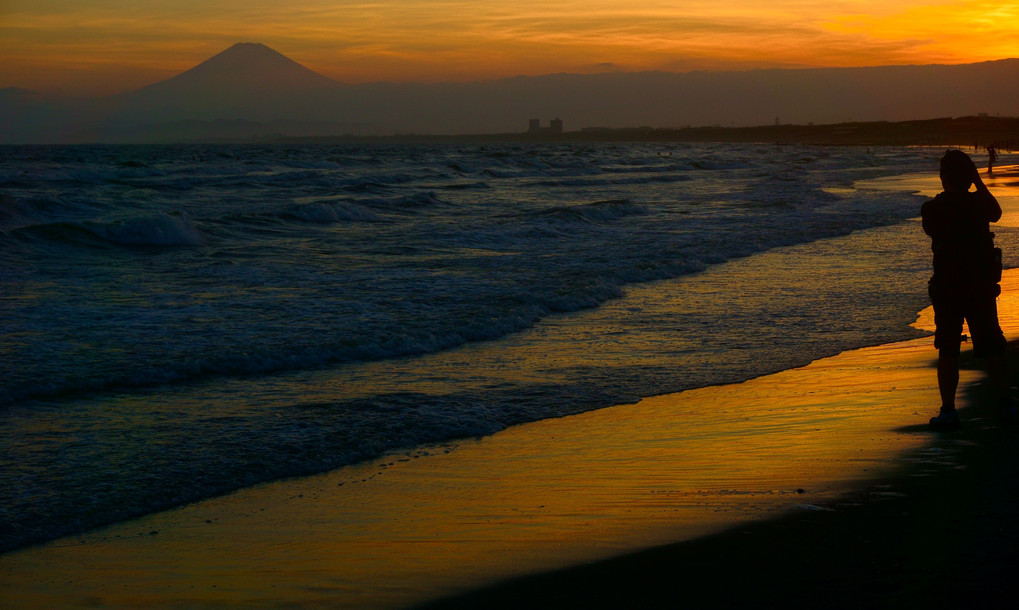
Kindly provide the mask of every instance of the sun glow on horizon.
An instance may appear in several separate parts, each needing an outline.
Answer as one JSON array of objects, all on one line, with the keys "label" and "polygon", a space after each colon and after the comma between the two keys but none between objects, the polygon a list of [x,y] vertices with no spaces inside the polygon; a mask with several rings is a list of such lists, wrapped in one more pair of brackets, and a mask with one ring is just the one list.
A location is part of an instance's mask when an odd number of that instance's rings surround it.
[{"label": "sun glow on horizon", "polygon": [[0,87],[15,86],[45,91],[109,93],[145,85],[178,74],[238,41],[260,41],[314,70],[342,82],[405,81],[463,81],[564,72],[719,69],[736,70],[766,67],[843,67],[900,64],[966,63],[1019,56],[1019,4],[971,0],[929,3],[909,2],[782,0],[764,5],[743,0],[695,0],[678,5],[670,0],[650,0],[637,6],[615,0],[521,0],[511,6],[492,0],[387,0],[342,4],[329,0],[299,0],[285,5],[267,0],[185,0],[166,6],[110,0],[8,0],[0,3]]}]

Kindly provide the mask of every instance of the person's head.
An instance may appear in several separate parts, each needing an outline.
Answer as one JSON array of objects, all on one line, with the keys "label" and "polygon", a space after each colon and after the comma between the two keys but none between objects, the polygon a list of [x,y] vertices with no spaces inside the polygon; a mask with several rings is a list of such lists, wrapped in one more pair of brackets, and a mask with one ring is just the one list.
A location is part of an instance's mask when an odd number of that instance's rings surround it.
[{"label": "person's head", "polygon": [[977,171],[974,163],[970,157],[961,150],[953,149],[947,151],[940,161],[940,176],[944,189],[967,191],[973,183],[973,177]]}]

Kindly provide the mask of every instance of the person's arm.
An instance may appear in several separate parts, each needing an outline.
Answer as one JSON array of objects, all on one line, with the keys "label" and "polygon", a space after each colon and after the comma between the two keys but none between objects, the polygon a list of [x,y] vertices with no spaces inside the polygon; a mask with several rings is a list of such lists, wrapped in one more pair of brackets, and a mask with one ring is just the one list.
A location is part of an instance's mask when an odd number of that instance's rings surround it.
[{"label": "person's arm", "polygon": [[980,204],[984,208],[988,222],[998,222],[1002,214],[1002,211],[999,204],[996,199],[983,182],[978,171],[974,166],[974,172],[973,183],[976,189],[976,193],[979,197]]},{"label": "person's arm", "polygon": [[930,236],[933,236],[936,229],[935,226],[933,210],[934,202],[933,200],[929,200],[922,205],[921,210],[922,227],[925,233]]}]

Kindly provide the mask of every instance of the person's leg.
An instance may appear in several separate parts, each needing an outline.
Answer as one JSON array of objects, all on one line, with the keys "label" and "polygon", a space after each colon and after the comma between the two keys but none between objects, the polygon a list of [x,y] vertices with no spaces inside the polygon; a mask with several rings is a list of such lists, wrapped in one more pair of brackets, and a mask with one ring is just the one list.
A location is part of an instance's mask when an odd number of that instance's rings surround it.
[{"label": "person's leg", "polygon": [[958,291],[935,290],[933,282],[930,291],[935,313],[935,346],[938,350],[937,379],[942,403],[938,414],[930,420],[931,428],[937,430],[954,430],[960,428],[960,420],[956,411],[955,398],[959,381],[959,357],[964,315]]},{"label": "person's leg", "polygon": [[959,367],[958,352],[951,349],[940,349],[937,365],[937,377],[942,404],[941,409],[942,413],[955,410],[955,397],[957,390],[959,379]]},{"label": "person's leg", "polygon": [[1006,340],[1001,330],[997,317],[996,300],[992,298],[968,318],[974,344],[974,353],[984,359],[988,377],[996,394],[1000,417],[1003,423],[1015,423],[1018,415],[1009,395],[1009,372],[1007,361]]},{"label": "person's leg", "polygon": [[930,419],[929,426],[935,430],[956,430],[960,428],[961,424],[955,405],[955,396],[959,380],[959,349],[955,348],[940,348],[937,366],[937,375],[939,390],[942,401],[942,405],[938,414]]}]

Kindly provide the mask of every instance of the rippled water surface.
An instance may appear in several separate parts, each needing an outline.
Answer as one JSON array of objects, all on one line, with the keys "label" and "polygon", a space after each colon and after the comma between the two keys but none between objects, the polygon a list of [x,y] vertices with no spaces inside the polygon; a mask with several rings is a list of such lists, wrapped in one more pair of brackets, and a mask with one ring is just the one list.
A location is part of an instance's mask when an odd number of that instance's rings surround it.
[{"label": "rippled water surface", "polygon": [[[549,144],[473,146],[233,146],[0,148],[0,420],[0,550],[224,492],[261,481],[327,469],[391,451],[690,387],[742,380],[853,347],[903,337],[922,300],[929,256],[915,220],[922,199],[908,193],[853,187],[858,180],[936,168],[937,151],[737,145]],[[743,257],[769,252],[778,258],[767,267],[741,265]]]}]

